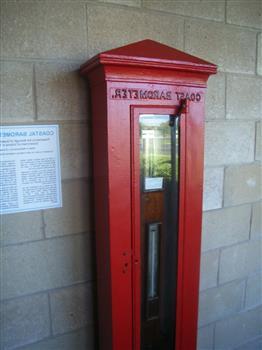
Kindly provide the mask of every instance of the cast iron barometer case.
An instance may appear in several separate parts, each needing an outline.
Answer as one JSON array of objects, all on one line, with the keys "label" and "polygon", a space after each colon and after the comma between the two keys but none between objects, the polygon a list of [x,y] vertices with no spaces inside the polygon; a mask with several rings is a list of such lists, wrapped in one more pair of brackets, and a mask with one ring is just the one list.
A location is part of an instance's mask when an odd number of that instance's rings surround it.
[{"label": "cast iron barometer case", "polygon": [[93,163],[94,171],[96,240],[99,340],[99,350],[194,350],[196,346],[201,236],[203,166],[204,104],[207,78],[216,72],[216,66],[203,60],[151,40],[145,40],[99,54],[82,66],[81,73],[89,78],[92,101]]}]

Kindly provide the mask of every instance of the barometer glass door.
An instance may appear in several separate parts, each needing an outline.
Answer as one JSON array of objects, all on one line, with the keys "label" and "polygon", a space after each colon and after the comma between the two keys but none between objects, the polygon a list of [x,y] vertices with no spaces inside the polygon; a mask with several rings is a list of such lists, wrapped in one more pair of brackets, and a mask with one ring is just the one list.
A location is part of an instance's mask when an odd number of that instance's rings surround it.
[{"label": "barometer glass door", "polygon": [[142,288],[141,295],[142,299],[141,314],[141,350],[174,350],[176,285],[177,265],[178,211],[179,179],[179,120],[169,115],[141,114],[139,118],[140,142],[140,155],[141,231],[141,263]]}]

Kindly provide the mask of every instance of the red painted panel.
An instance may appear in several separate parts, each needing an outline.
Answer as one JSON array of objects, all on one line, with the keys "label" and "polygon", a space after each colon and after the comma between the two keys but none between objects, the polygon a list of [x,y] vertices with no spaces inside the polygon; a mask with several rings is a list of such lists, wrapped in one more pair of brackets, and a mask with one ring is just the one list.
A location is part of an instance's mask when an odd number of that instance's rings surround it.
[{"label": "red painted panel", "polygon": [[99,341],[101,349],[113,350],[112,341],[112,318],[111,297],[112,293],[111,288],[111,284],[110,247],[109,215],[108,162],[107,163],[108,154],[107,121],[106,86],[104,85],[93,87],[92,96],[92,115],[93,151],[93,172],[95,180],[94,185],[95,222],[96,238],[96,257],[97,283],[98,305],[99,335]]},{"label": "red painted panel", "polygon": [[113,350],[132,349],[132,318],[129,316],[132,315],[132,276],[131,255],[132,251],[131,242],[131,215],[130,208],[131,204],[130,179],[130,123],[128,118],[126,118],[126,110],[119,105],[119,108],[113,108],[108,104],[108,151],[109,212],[110,239],[111,243],[110,249],[111,255],[110,254],[112,293],[112,321],[113,343]]},{"label": "red painted panel", "polygon": [[179,245],[178,290],[177,307],[178,307],[177,318],[177,328],[176,349],[186,350],[187,349],[196,349],[197,330],[198,308],[200,261],[201,232],[202,212],[203,150],[203,125],[204,121],[203,114],[203,104],[195,105],[188,103],[188,110],[181,126],[184,131],[181,136],[181,158],[184,159],[184,164],[181,168],[180,206],[184,208],[180,212]]}]

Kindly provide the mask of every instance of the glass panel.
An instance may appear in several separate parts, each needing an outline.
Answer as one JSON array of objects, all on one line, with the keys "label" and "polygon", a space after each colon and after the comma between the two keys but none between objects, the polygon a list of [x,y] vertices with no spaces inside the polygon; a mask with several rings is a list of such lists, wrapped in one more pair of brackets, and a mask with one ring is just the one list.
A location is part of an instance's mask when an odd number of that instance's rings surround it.
[{"label": "glass panel", "polygon": [[167,115],[155,115],[143,114],[139,116],[140,134],[140,165],[141,187],[141,245],[142,267],[142,282],[141,333],[141,350],[174,350],[175,311],[176,287],[177,243],[178,214],[179,150],[179,131],[178,120],[171,124],[172,116]]}]

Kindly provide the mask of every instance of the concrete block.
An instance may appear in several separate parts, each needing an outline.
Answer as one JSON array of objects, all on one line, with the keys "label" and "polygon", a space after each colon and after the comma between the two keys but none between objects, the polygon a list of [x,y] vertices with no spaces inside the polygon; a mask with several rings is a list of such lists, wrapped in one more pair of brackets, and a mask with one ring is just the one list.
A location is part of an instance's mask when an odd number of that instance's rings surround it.
[{"label": "concrete block", "polygon": [[223,283],[237,279],[244,278],[253,272],[260,270],[262,267],[262,240],[254,240],[251,241],[223,249],[221,253],[220,263],[219,280],[220,283]]},{"label": "concrete block", "polygon": [[24,62],[9,62],[5,61],[0,63],[0,67],[1,77],[0,82],[1,104],[1,122],[3,123],[22,122],[33,121],[35,116],[33,97],[33,64]]},{"label": "concrete block", "polygon": [[236,348],[236,350],[261,350],[262,348],[262,337],[258,337],[260,338],[256,338],[256,339],[244,344],[245,345],[241,345],[241,346]]},{"label": "concrete block", "polygon": [[262,90],[261,86],[262,82],[260,78],[253,77],[229,75],[227,78],[227,105],[226,118],[231,119],[260,119],[262,116],[262,104],[261,100]]},{"label": "concrete block", "polygon": [[101,6],[97,7],[90,7],[88,9],[88,51],[91,56],[103,51],[116,47],[125,45],[129,43],[149,38],[177,48],[183,49],[183,34],[184,20],[181,18],[177,18],[172,15],[161,13],[144,12],[140,10]]},{"label": "concrete block", "polygon": [[38,343],[27,346],[21,348],[21,350],[70,350],[74,349],[79,350],[96,350],[95,343],[94,329],[91,325],[90,327],[81,329],[71,333],[57,336],[50,339],[45,340]]},{"label": "concrete block", "polygon": [[214,324],[211,324],[211,325],[204,327],[198,329],[197,349],[198,350],[208,350],[213,349],[213,342],[214,328]]},{"label": "concrete block", "polygon": [[246,296],[245,307],[248,308],[254,307],[254,306],[262,304],[262,271],[257,274],[251,275],[247,280],[246,292]]},{"label": "concrete block", "polygon": [[256,139],[255,160],[261,160],[261,152],[262,148],[261,135],[261,122],[257,122],[256,125]]},{"label": "concrete block", "polygon": [[33,212],[28,212],[5,215],[1,216],[0,244],[1,245],[11,244],[23,242],[28,241],[39,240],[44,238],[43,230],[44,230],[41,214],[38,210]]},{"label": "concrete block", "polygon": [[208,166],[215,166],[225,164],[232,164],[250,162],[254,160],[255,127],[255,123],[251,122],[238,121],[238,122],[229,121],[206,122],[205,143],[205,164]]},{"label": "concrete block", "polygon": [[206,168],[204,172],[204,182],[203,205],[203,210],[208,210],[220,208],[222,207],[223,193],[223,186],[224,170],[221,166],[221,168]]},{"label": "concrete block", "polygon": [[262,33],[259,33],[257,37],[257,74],[261,76],[262,74]]},{"label": "concrete block", "polygon": [[199,308],[199,318],[198,322],[200,327],[208,324],[230,315],[235,313],[241,310],[244,292],[245,285],[244,281],[237,281],[235,282],[207,290],[200,293]]},{"label": "concrete block", "polygon": [[83,120],[87,119],[87,88],[86,83],[79,73],[79,64],[40,63],[36,65],[36,83],[37,105],[38,120]]},{"label": "concrete block", "polygon": [[225,169],[225,174],[224,197],[224,205],[229,206],[256,201],[258,201],[261,197],[261,166],[255,163],[251,164],[236,166],[229,167]]},{"label": "concrete block", "polygon": [[42,340],[50,335],[49,313],[48,308],[48,300],[47,295],[35,295],[3,302],[0,304],[1,308],[0,310],[1,328],[0,348],[4,350],[14,349],[20,346]]},{"label": "concrete block", "polygon": [[253,204],[252,216],[251,229],[251,238],[257,238],[261,236],[262,234],[262,202],[258,202],[258,203]]},{"label": "concrete block", "polygon": [[[258,308],[245,312],[240,313],[236,315],[225,320],[220,321],[216,324],[215,337],[215,350],[228,349],[232,349],[239,345],[244,343],[251,339],[261,335],[262,321],[261,314],[262,316],[262,307],[258,307]],[[253,350],[259,350],[256,348],[250,348]]]},{"label": "concrete block", "polygon": [[184,0],[167,0],[163,1],[155,0],[143,0],[143,5],[148,8],[152,9],[165,11],[169,13],[174,13],[178,14],[192,17],[196,17],[215,20],[218,21],[224,21],[225,15],[225,0],[220,1],[212,0],[190,0],[192,1]]},{"label": "concrete block", "polygon": [[89,135],[90,131],[87,126],[82,124],[78,125],[74,124],[65,124],[60,126],[60,142],[61,160],[61,164],[62,178],[65,179],[82,178],[87,177],[91,175],[91,164],[90,160],[91,148],[90,141],[91,139]]},{"label": "concrete block", "polygon": [[251,212],[251,204],[240,206],[235,207],[225,208],[204,213],[203,217],[202,240],[202,251],[219,248],[230,245],[238,243],[249,239],[250,224]]},{"label": "concrete block", "polygon": [[141,1],[143,0],[97,0],[100,2],[110,4],[110,3],[117,4],[125,6],[131,6],[140,7],[141,5]]},{"label": "concrete block", "polygon": [[256,33],[257,32],[214,22],[202,22],[195,20],[186,20],[185,31],[185,50],[190,54],[201,57],[218,65],[221,71],[241,73],[255,73],[256,51]]},{"label": "concrete block", "polygon": [[94,261],[94,257],[91,239],[89,235],[78,235],[41,241],[25,244],[12,246],[8,246],[2,249],[0,258],[2,271],[1,277],[2,281],[1,286],[1,298],[6,299],[28,294],[66,286],[76,283],[93,279],[92,273]]},{"label": "concrete block", "polygon": [[42,58],[65,59],[86,59],[87,55],[86,45],[87,41],[86,12],[84,3],[76,2],[63,1],[63,5],[60,1],[52,1],[44,0],[42,1],[6,1],[1,4],[2,16],[1,28],[2,34],[2,48],[1,53],[2,57],[23,58]]},{"label": "concrete block", "polygon": [[90,192],[87,181],[72,181],[68,182],[63,182],[63,207],[55,209],[49,209],[44,211],[44,218],[46,226],[45,231],[47,237],[51,237],[84,232],[91,230],[90,205]]},{"label": "concrete block", "polygon": [[200,290],[204,290],[208,288],[215,287],[217,284],[218,271],[219,255],[219,250],[214,250],[209,252],[202,254],[201,259],[201,265],[200,286]]},{"label": "concrete block", "polygon": [[216,74],[218,75],[214,75],[209,78],[208,82],[208,86],[206,98],[206,118],[207,120],[218,119],[224,119],[225,117],[225,75],[221,73]]},{"label": "concrete block", "polygon": [[95,302],[94,300],[93,285],[89,283],[90,284],[84,285],[80,285],[55,291],[50,293],[51,313],[53,334],[60,334],[64,333],[81,328],[85,327],[86,325],[94,323],[94,306]]},{"label": "concrete block", "polygon": [[253,0],[249,1],[243,0],[228,0],[227,3],[227,21],[228,23],[256,28],[262,28],[262,23],[261,19],[262,13],[262,5],[260,0]]}]

